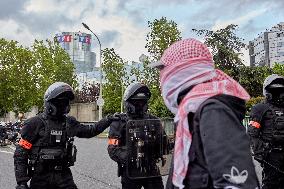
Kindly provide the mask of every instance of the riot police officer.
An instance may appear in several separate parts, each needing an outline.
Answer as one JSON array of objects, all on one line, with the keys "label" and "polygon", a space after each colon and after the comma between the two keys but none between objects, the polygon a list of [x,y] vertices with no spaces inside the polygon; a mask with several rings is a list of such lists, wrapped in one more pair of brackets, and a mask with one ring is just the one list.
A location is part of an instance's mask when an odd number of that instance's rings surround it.
[{"label": "riot police officer", "polygon": [[[148,106],[147,103],[150,98],[151,94],[149,89],[146,85],[139,83],[132,83],[126,90],[124,96],[124,104],[126,112],[115,116],[120,117],[120,121],[113,121],[110,127],[109,135],[108,152],[111,159],[117,162],[118,166],[118,176],[121,176],[122,189],[138,189],[142,188],[142,186],[146,189],[163,189],[163,184],[162,179],[160,173],[153,171],[155,166],[153,162],[158,160],[155,157],[154,150],[148,153],[144,153],[142,149],[138,148],[142,146],[146,147],[146,142],[143,140],[137,140],[137,143],[132,146],[128,144],[128,140],[141,137],[140,129],[143,130],[143,126],[139,125],[141,123],[146,120],[157,119],[157,118],[147,113]],[[143,164],[145,158],[149,158],[149,156],[154,157],[153,161],[148,161],[147,165],[150,165],[150,168],[141,175],[141,170],[147,170]],[[129,129],[128,124],[130,121],[133,125],[138,124],[138,126]],[[131,158],[133,150],[132,147],[138,149],[134,149],[134,153],[138,152],[135,158]],[[159,145],[159,141],[155,141],[158,142],[149,148],[156,149],[157,145]],[[129,138],[126,136],[132,134]],[[147,177],[151,175],[151,178],[147,178]],[[158,125],[154,130],[158,128]],[[159,150],[155,151],[158,153]],[[138,178],[133,178],[137,176]],[[142,135],[145,136],[145,133]]]},{"label": "riot police officer", "polygon": [[111,118],[104,118],[94,125],[90,125],[86,126],[82,125],[73,117],[65,116],[70,110],[70,101],[74,99],[74,92],[70,85],[62,82],[54,82],[46,91],[44,97],[44,112],[25,121],[24,125],[21,132],[21,139],[18,146],[16,148],[14,155],[15,174],[17,183],[16,189],[27,189],[28,187],[27,183],[30,179],[30,189],[53,189],[57,188],[68,189],[76,189],[77,187],[74,182],[72,174],[69,167],[73,165],[76,159],[76,148],[73,144],[73,137],[88,138],[96,136],[105,130],[111,122]]},{"label": "riot police officer", "polygon": [[252,145],[254,154],[254,158],[260,162],[263,168],[263,176],[262,181],[263,189],[278,189],[283,188],[284,182],[284,77],[276,74],[272,74],[265,79],[263,86],[263,93],[265,97],[265,102],[257,104],[252,107],[251,114],[251,118],[249,130],[249,134],[251,138]]}]

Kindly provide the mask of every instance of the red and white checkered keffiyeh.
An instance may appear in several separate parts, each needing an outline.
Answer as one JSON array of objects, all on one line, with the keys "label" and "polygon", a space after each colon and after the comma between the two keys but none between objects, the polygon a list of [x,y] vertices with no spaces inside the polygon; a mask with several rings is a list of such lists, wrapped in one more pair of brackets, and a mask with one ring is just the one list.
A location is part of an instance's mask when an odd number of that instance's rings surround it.
[{"label": "red and white checkered keffiyeh", "polygon": [[[220,94],[225,94],[235,96],[248,101],[250,97],[246,90],[233,79],[221,71],[214,68],[214,63],[211,54],[206,46],[202,43],[194,39],[184,39],[173,44],[167,49],[166,49],[160,61],[165,66],[160,73],[160,78],[162,94],[165,104],[175,115],[175,121],[177,125],[174,155],[173,184],[179,188],[184,188],[183,181],[187,172],[189,159],[188,155],[192,140],[192,136],[189,130],[188,119],[188,112],[196,112],[196,111],[202,102],[211,97]],[[177,100],[179,93],[192,86],[194,86],[178,105]]]}]

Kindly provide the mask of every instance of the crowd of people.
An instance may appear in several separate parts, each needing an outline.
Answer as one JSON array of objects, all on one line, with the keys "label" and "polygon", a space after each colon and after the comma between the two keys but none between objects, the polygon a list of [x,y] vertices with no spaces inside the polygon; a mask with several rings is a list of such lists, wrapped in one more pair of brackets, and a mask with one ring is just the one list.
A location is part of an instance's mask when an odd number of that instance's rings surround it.
[{"label": "crowd of people", "polygon": [[[196,39],[184,39],[174,43],[164,51],[160,61],[151,63],[150,67],[158,69],[160,77],[161,94],[168,109],[174,114],[175,130],[174,146],[164,131],[159,118],[148,113],[148,104],[151,94],[149,87],[142,83],[133,83],[126,89],[123,100],[126,112],[109,115],[93,125],[81,125],[74,117],[66,116],[70,110],[70,103],[74,98],[74,92],[70,85],[62,82],[56,82],[47,89],[44,98],[44,112],[25,121],[21,133],[21,139],[15,150],[14,157],[15,173],[17,184],[16,189],[73,189],[77,189],[70,168],[75,163],[77,150],[73,143],[74,137],[89,138],[96,136],[109,127],[108,153],[110,158],[118,164],[118,171],[123,189],[182,189],[220,189],[261,189],[253,161],[253,157],[260,162],[263,168],[263,178],[261,184],[263,189],[281,189],[284,179],[284,77],[273,74],[266,79],[263,86],[265,101],[254,106],[251,111],[251,120],[247,134],[242,122],[246,111],[245,102],[251,98],[244,88],[236,81],[220,70],[216,69],[211,53],[206,45]],[[166,187],[161,180],[164,174],[169,174]],[[170,164],[166,156],[172,155]],[[164,168],[169,165],[169,169]]]}]

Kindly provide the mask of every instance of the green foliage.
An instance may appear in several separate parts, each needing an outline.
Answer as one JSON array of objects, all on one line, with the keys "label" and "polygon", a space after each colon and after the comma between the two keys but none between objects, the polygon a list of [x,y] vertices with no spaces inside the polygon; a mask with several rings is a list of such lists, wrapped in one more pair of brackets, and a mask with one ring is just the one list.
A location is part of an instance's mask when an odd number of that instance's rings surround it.
[{"label": "green foliage", "polygon": [[246,108],[247,112],[251,112],[250,111],[253,105],[254,106],[256,104],[260,103],[260,102],[264,101],[264,97],[263,96],[259,96],[257,97],[252,97],[246,104]]},{"label": "green foliage", "polygon": [[249,67],[244,66],[240,67],[240,73],[239,82],[248,92],[251,96],[252,97],[257,97],[262,96],[263,92],[262,89],[263,83],[266,77],[272,74],[272,69],[266,66],[260,67]]},{"label": "green foliage", "polygon": [[103,107],[104,113],[105,114],[107,114],[116,112],[120,112],[121,105],[123,93],[123,88],[125,88],[126,82],[127,81],[125,77],[126,75],[126,71],[124,66],[124,62],[121,57],[117,54],[115,52],[113,48],[111,49],[106,48],[102,51],[103,59],[102,69],[103,69],[105,76],[106,83],[103,86],[103,97],[105,101],[104,108]]},{"label": "green foliage", "polygon": [[150,28],[150,32],[147,35],[146,42],[147,40],[146,46],[145,46],[150,54],[150,57],[146,58],[143,63],[144,65],[144,73],[145,77],[144,82],[150,89],[152,93],[152,96],[149,104],[149,108],[151,113],[160,117],[173,117],[172,113],[168,110],[164,104],[163,99],[161,95],[159,79],[159,74],[158,70],[152,68],[148,68],[147,65],[152,61],[156,61],[160,59],[165,49],[175,42],[181,39],[181,32],[179,31],[175,22],[171,20],[169,22],[164,16],[160,19],[156,19],[152,22],[148,21],[148,27]]},{"label": "green foliage", "polygon": [[168,21],[165,16],[160,19],[156,19],[152,22],[148,21],[148,26],[151,30],[147,35],[146,42],[147,40],[146,46],[145,46],[153,59],[156,60],[160,59],[161,56],[165,49],[169,47],[172,43],[181,39],[181,33],[177,28],[177,24],[173,21],[172,20]]},{"label": "green foliage", "polygon": [[284,76],[284,65],[282,64],[275,63],[272,69],[274,74],[276,74]]},{"label": "green foliage", "polygon": [[4,39],[0,39],[0,113],[1,115],[9,111],[20,112],[26,112],[33,106],[41,107],[43,103],[43,96],[45,91],[49,85],[56,81],[63,81],[75,86],[76,86],[73,73],[73,64],[70,60],[68,54],[57,44],[47,41],[47,45],[41,41],[35,41],[35,42],[31,49],[25,48],[21,46],[15,41],[8,41]]},{"label": "green foliage", "polygon": [[241,49],[245,47],[246,46],[244,42],[243,43],[244,40],[236,36],[235,32],[237,28],[237,25],[230,24],[226,28],[217,30],[218,31],[213,31],[202,29],[201,30],[193,29],[193,31],[197,33],[197,35],[206,37],[205,38],[205,44],[212,49],[213,60],[214,60],[216,67],[222,70],[226,73],[231,76],[236,80],[240,79],[239,78],[239,67],[244,66],[240,57],[239,57]]},{"label": "green foliage", "polygon": [[99,84],[96,84],[84,83],[81,89],[75,91],[75,98],[74,102],[77,103],[86,103],[93,102],[97,101],[99,94]]}]

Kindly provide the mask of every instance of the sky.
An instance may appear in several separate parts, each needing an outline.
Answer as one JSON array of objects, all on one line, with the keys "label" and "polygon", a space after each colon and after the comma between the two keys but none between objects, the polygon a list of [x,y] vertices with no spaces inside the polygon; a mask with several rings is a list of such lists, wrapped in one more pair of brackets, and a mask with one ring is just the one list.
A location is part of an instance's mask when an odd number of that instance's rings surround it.
[{"label": "sky", "polygon": [[[194,38],[203,39],[193,34],[192,29],[203,29],[216,30],[225,27],[230,24],[235,24],[239,25],[237,32],[238,36],[243,38],[247,42],[257,37],[257,35],[277,24],[284,21],[284,0],[218,0],[0,0],[0,38],[17,41],[22,45],[29,47],[35,39],[39,40],[52,39],[57,33],[64,32],[78,32],[79,31],[89,33],[80,23],[85,22],[96,34],[99,38],[103,48],[114,48],[117,53],[126,61],[138,61],[141,54],[148,54],[145,48],[146,40],[146,36],[149,31],[148,22],[163,17],[176,22],[183,38]],[[92,43],[94,52],[98,54],[99,50],[97,41],[93,38]],[[248,51],[243,50],[245,65],[249,65]]]}]

